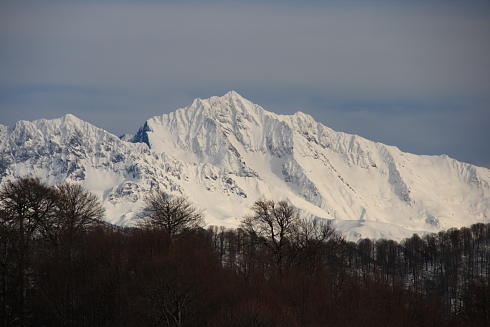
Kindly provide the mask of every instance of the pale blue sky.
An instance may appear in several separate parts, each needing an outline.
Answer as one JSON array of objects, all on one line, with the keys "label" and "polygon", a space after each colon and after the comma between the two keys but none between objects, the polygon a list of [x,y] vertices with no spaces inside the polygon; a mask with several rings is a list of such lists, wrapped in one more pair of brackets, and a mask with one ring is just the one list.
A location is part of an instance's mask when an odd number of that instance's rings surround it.
[{"label": "pale blue sky", "polygon": [[357,134],[417,154],[446,154],[461,161],[490,167],[490,5],[485,1],[165,1],[0,1],[0,124],[12,126],[19,120],[52,119],[69,113],[117,135],[136,132],[146,119],[189,105],[194,98],[206,98],[233,90],[267,110],[282,114],[306,112],[325,125],[336,130]]}]

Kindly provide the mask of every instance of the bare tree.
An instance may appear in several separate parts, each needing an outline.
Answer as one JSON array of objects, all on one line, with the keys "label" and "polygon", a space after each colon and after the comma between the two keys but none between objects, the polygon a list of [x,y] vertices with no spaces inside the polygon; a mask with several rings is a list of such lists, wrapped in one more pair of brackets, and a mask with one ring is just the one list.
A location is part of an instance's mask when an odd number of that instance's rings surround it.
[{"label": "bare tree", "polygon": [[345,237],[338,233],[333,225],[332,221],[323,219],[301,219],[298,224],[298,237],[300,244],[304,246],[311,243],[318,244],[324,243],[330,241],[340,242],[344,241]]},{"label": "bare tree", "polygon": [[279,274],[282,274],[283,266],[288,243],[296,232],[298,223],[300,219],[299,213],[296,208],[285,201],[276,202],[272,200],[257,200],[251,208],[254,212],[254,215],[246,216],[242,222],[241,227],[264,242],[271,252],[274,258],[275,264]]},{"label": "bare tree", "polygon": [[[44,184],[37,178],[24,178],[14,181],[7,181],[0,190],[0,220],[5,237],[10,233],[9,242],[14,242],[7,250],[16,252],[12,257],[16,262],[16,280],[18,284],[16,288],[18,312],[18,318],[21,326],[25,321],[25,303],[28,284],[28,273],[30,264],[29,260],[32,248],[31,244],[35,237],[39,232],[39,227],[43,222],[54,214],[55,200],[55,196],[53,190]],[[4,241],[8,241],[6,237]]]},{"label": "bare tree", "polygon": [[55,203],[56,197],[52,189],[47,186],[37,178],[24,178],[14,181],[9,181],[5,183],[0,192],[0,205],[3,212],[2,219],[4,224],[9,227],[18,230],[20,238],[25,238],[27,242],[37,231],[41,222],[54,213]]},{"label": "bare tree", "polygon": [[47,241],[55,245],[59,246],[63,239],[69,241],[73,240],[81,233],[91,229],[102,223],[102,218],[105,211],[98,197],[85,189],[80,185],[65,182],[54,187],[56,199],[56,213],[41,223],[41,230]]},{"label": "bare tree", "polygon": [[185,313],[196,299],[196,296],[193,291],[195,287],[184,277],[178,275],[178,271],[176,271],[172,274],[159,281],[158,283],[152,284],[148,291],[147,297],[150,307],[150,318],[155,321],[158,325],[164,325],[169,327],[176,326],[183,326],[185,318]]},{"label": "bare tree", "polygon": [[345,237],[336,231],[332,221],[323,219],[303,219],[305,218],[299,220],[297,226],[296,241],[300,254],[300,261],[306,261],[306,266],[312,271],[316,270],[330,254],[339,250],[345,243]]},{"label": "bare tree", "polygon": [[173,196],[161,190],[158,190],[146,196],[145,201],[146,206],[143,210],[140,216],[143,220],[140,222],[140,226],[164,230],[170,235],[171,240],[185,231],[195,229],[204,226],[204,211],[196,207],[189,201],[187,197],[181,196]]}]

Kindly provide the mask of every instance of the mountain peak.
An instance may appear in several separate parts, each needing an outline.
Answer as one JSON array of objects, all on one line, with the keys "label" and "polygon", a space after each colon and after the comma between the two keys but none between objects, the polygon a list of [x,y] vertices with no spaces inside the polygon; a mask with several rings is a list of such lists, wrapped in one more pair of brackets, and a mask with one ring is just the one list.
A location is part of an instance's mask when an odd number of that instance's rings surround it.
[{"label": "mountain peak", "polygon": [[203,99],[199,98],[194,99],[194,100],[190,106],[186,107],[187,108],[188,108],[201,105],[205,103],[212,105],[220,104],[221,105],[228,102],[233,101],[241,102],[244,101],[251,102],[240,95],[240,94],[233,90],[228,92],[222,96],[214,96],[207,98]]},{"label": "mountain peak", "polygon": [[432,232],[442,229],[490,221],[490,170],[462,163],[444,156],[418,156],[353,135],[333,131],[302,112],[291,115],[279,115],[265,110],[231,90],[223,96],[196,100],[188,107],[148,119],[134,137],[127,135],[119,138],[70,114],[58,119],[18,123],[14,129],[0,128],[0,181],[29,175],[38,176],[53,184],[66,180],[79,181],[83,186],[101,196],[107,212],[107,221],[128,225],[141,209],[146,192],[156,188],[185,195],[198,206],[207,210],[207,223],[232,227],[246,214],[256,198],[287,199],[307,217],[335,219],[337,228],[354,240],[360,237],[376,237],[404,238],[416,232]]},{"label": "mountain peak", "polygon": [[199,99],[199,104],[204,104],[212,110],[222,110],[226,109],[237,110],[241,111],[246,110],[253,109],[254,105],[251,101],[247,100],[238,93],[234,91],[231,91],[222,96],[214,96],[207,99]]},{"label": "mountain peak", "polygon": [[69,113],[65,115],[61,118],[64,120],[69,121],[81,121],[81,119],[80,119],[74,115]]},{"label": "mountain peak", "polygon": [[240,94],[233,90],[232,90],[228,92],[223,96],[221,97],[225,98],[229,98],[234,99],[232,98],[244,99]]}]

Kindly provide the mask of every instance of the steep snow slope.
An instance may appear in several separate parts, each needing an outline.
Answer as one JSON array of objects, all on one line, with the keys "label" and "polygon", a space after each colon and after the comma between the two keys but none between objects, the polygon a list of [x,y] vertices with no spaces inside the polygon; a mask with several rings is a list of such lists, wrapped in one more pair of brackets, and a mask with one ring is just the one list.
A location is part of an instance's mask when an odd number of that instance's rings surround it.
[{"label": "steep snow slope", "polygon": [[288,116],[271,113],[243,98],[235,92],[205,100],[197,99],[189,107],[147,120],[134,137],[126,135],[120,139],[70,115],[51,121],[20,122],[12,129],[0,126],[0,172],[2,180],[28,175],[42,176],[51,184],[67,179],[76,181],[100,195],[107,210],[107,221],[127,225],[140,210],[144,194],[152,188],[160,187],[170,192],[184,194],[199,206],[206,209],[208,224],[236,226],[244,215],[250,213],[248,208],[257,198],[287,199],[307,216],[335,219],[338,228],[352,239],[363,237],[386,237],[399,239],[415,232],[424,232],[490,221],[490,170],[459,162],[446,156],[419,156],[402,152],[397,148],[370,141],[358,136],[333,131],[301,112]]}]

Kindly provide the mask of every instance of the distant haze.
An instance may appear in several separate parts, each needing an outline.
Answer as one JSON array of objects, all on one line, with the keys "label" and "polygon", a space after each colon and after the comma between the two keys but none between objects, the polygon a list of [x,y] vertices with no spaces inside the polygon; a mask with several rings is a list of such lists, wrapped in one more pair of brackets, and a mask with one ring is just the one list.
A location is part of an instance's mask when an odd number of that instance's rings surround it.
[{"label": "distant haze", "polygon": [[135,133],[146,119],[190,105],[194,98],[206,98],[235,90],[248,99],[275,113],[286,114],[303,111],[328,127],[398,147],[402,150],[418,154],[445,154],[464,162],[490,167],[490,6],[487,1],[404,2],[400,1],[214,1],[107,1],[0,1],[0,124],[13,126],[17,120],[52,119],[70,113],[114,134]]}]

